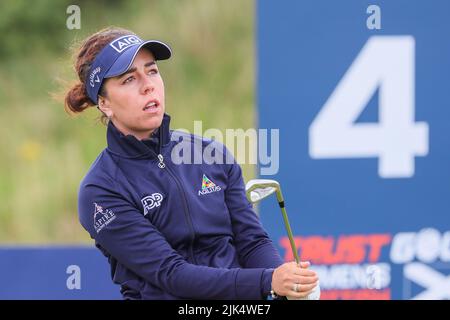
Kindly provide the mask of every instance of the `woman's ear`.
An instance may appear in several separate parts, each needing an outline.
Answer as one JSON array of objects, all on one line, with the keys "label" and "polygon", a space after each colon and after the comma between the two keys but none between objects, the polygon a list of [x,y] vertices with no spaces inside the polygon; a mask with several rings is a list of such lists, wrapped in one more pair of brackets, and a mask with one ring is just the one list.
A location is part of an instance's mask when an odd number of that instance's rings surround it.
[{"label": "woman's ear", "polygon": [[112,119],[113,113],[110,102],[107,98],[100,96],[99,97],[98,101],[98,105],[99,109],[110,119],[111,117]]}]

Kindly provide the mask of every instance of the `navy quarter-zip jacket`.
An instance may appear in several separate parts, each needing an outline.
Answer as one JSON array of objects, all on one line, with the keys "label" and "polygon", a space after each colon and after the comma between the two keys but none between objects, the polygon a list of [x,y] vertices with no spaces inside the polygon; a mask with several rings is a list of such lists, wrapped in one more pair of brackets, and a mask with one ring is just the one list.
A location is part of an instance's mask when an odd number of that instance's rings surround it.
[{"label": "navy quarter-zip jacket", "polygon": [[[283,263],[279,253],[263,228],[245,194],[245,189],[240,166],[234,161],[225,161],[230,155],[222,144],[193,135],[169,129],[170,117],[165,114],[161,125],[153,139],[140,141],[131,135],[124,136],[110,121],[107,131],[107,148],[98,156],[80,185],[78,206],[80,222],[94,240],[96,245],[108,259],[113,282],[121,286],[121,293],[125,299],[265,299],[270,292],[273,269]],[[172,154],[187,155],[186,150],[191,150],[191,156],[196,157],[208,154],[215,159],[223,159],[222,164],[180,164]]]}]

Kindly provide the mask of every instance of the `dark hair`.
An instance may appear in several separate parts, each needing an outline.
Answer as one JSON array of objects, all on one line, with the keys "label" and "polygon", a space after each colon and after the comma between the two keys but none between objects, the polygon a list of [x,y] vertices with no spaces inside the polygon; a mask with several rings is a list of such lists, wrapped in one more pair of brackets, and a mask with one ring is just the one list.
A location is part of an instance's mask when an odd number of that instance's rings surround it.
[{"label": "dark hair", "polygon": [[[133,32],[122,28],[114,27],[108,27],[97,32],[84,40],[76,51],[74,56],[75,60],[74,67],[75,71],[78,75],[79,81],[69,89],[65,96],[65,108],[68,113],[79,113],[91,106],[96,106],[88,96],[85,86],[85,80],[90,67],[98,53],[111,41],[121,36],[129,34],[133,34]],[[99,92],[99,95],[106,96],[106,92],[102,86]],[[101,119],[104,124],[107,119],[106,115],[102,114]]]}]

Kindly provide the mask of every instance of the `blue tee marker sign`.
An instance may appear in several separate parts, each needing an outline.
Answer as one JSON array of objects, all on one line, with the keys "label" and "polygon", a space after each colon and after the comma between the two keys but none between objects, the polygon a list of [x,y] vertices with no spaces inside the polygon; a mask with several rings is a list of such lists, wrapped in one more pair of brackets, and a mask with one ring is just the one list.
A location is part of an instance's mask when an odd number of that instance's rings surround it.
[{"label": "blue tee marker sign", "polygon": [[[319,275],[323,299],[449,299],[450,295],[450,106],[448,95],[450,84],[450,22],[447,17],[450,10],[450,2],[442,0],[432,1],[317,1],[257,1],[257,67],[259,128],[279,129],[280,165],[276,175],[260,177],[278,180],[282,187],[291,224],[301,259],[310,261]],[[275,199],[261,203],[260,212],[262,222],[278,245],[286,260],[294,260]]]}]

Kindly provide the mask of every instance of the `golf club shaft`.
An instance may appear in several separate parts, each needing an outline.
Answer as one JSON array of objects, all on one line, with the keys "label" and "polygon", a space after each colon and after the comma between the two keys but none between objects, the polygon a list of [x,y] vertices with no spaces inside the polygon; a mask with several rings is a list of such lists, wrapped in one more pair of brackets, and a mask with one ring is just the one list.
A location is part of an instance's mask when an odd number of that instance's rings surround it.
[{"label": "golf club shaft", "polygon": [[292,232],[290,226],[288,218],[286,211],[284,207],[281,207],[283,217],[285,225],[286,230],[288,234],[288,236],[293,254],[296,262],[298,264],[300,261],[298,254],[298,252],[294,241]]},{"label": "golf club shaft", "polygon": [[288,236],[293,254],[294,257],[297,264],[301,263],[300,262],[300,259],[298,255],[298,253],[294,240],[293,236],[288,217],[285,207],[284,200],[280,189],[277,193],[277,197],[278,203],[281,209],[285,226]]}]

